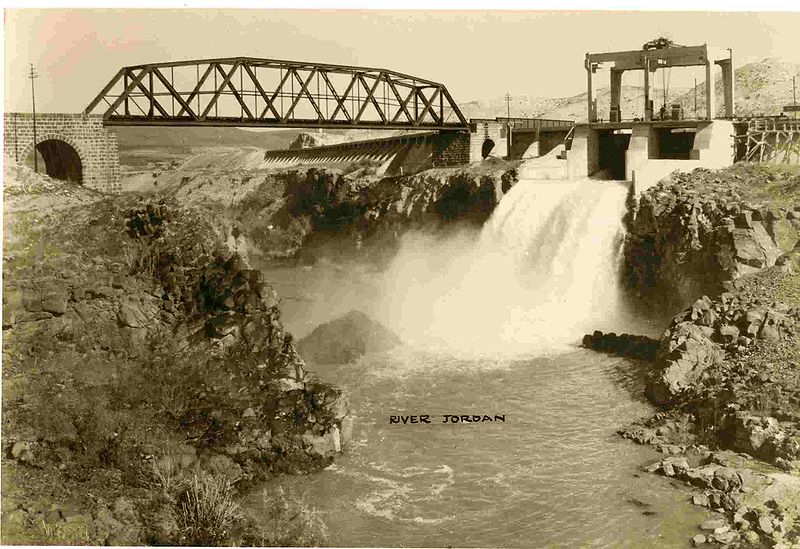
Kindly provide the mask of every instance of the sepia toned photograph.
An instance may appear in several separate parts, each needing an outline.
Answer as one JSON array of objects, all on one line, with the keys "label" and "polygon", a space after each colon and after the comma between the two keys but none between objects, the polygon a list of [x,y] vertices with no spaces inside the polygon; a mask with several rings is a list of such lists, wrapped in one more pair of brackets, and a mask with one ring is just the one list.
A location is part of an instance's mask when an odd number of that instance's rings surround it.
[{"label": "sepia toned photograph", "polygon": [[800,11],[661,11],[506,9],[386,9],[372,8],[4,8],[0,544],[75,546],[432,547],[440,548],[639,547],[800,548]]}]

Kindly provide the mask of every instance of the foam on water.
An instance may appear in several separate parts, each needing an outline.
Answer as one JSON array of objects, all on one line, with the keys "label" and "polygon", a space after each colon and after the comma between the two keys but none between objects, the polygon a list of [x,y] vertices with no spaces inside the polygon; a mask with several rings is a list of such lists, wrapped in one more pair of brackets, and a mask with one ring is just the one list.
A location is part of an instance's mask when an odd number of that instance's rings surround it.
[{"label": "foam on water", "polygon": [[613,325],[620,311],[618,280],[618,261],[627,188],[620,182],[588,180],[574,181],[520,181],[504,197],[479,235],[467,234],[441,241],[420,234],[407,237],[383,280],[384,307],[380,316],[406,341],[418,347],[458,354],[514,355],[562,349],[576,341],[584,331]]}]

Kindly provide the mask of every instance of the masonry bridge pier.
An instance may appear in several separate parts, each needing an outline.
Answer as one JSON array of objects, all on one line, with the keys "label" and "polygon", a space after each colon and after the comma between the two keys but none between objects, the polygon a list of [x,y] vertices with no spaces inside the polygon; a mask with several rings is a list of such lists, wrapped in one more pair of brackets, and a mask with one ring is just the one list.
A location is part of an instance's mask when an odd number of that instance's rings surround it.
[{"label": "masonry bridge pier", "polygon": [[36,138],[34,142],[34,126],[32,113],[4,113],[4,152],[6,161],[33,164],[33,155],[39,153],[39,170],[54,178],[80,183],[92,188],[114,194],[121,191],[117,134],[105,128],[102,116],[59,113],[36,113]]}]

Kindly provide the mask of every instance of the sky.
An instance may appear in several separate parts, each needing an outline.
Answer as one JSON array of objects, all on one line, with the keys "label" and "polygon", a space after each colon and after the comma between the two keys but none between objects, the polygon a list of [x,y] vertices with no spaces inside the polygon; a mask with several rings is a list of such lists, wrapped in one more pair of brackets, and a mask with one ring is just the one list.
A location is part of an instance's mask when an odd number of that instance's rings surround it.
[{"label": "sky", "polygon": [[[444,83],[458,102],[496,98],[506,94],[545,97],[573,95],[585,91],[586,75],[583,66],[584,53],[637,49],[653,37],[666,36],[683,45],[707,44],[733,50],[735,66],[769,57],[780,57],[800,63],[800,13],[642,12],[465,11],[252,10],[150,9],[103,10],[11,9],[4,10],[4,101],[5,111],[31,111],[29,63],[35,64],[39,76],[36,80],[37,112],[81,112],[121,66],[197,58],[246,56],[383,67]],[[671,85],[691,85],[690,76],[677,76]],[[639,84],[628,77],[624,84]]]}]

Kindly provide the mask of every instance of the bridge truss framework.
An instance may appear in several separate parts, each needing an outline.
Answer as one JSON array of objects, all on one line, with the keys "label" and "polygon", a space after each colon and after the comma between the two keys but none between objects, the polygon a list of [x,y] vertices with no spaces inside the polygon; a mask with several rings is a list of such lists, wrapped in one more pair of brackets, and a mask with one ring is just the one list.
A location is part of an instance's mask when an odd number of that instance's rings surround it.
[{"label": "bridge truss framework", "polygon": [[83,112],[89,115],[101,109],[105,126],[133,125],[295,127],[359,129],[467,130],[470,126],[445,86],[432,81],[386,69],[240,57],[159,63],[121,68]]}]

